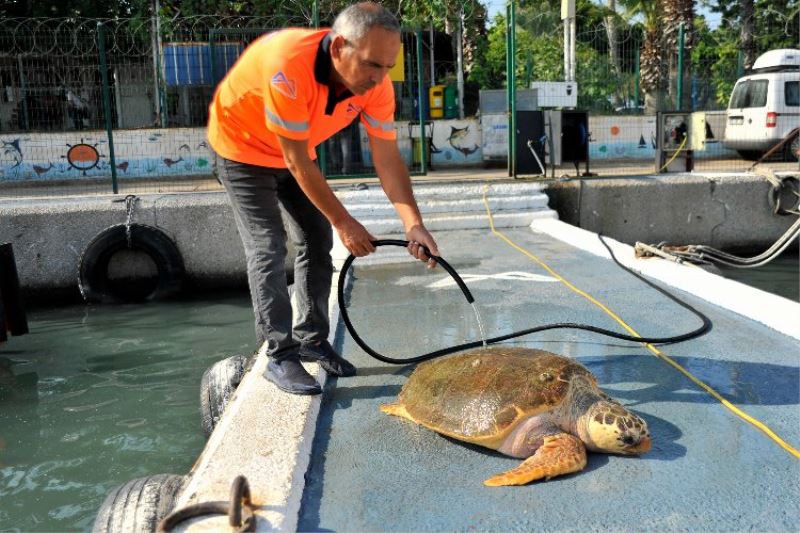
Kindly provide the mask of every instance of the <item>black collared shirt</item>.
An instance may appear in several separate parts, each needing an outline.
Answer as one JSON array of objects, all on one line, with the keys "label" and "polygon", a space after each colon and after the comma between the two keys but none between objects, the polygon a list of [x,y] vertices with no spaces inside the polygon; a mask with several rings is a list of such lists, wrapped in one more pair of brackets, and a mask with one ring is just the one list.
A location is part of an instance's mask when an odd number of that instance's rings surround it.
[{"label": "black collared shirt", "polygon": [[314,73],[317,82],[328,87],[328,97],[325,112],[326,115],[332,115],[337,104],[345,100],[354,96],[350,90],[346,89],[337,95],[337,85],[332,79],[333,70],[332,59],[330,53],[330,47],[332,40],[332,32],[329,32],[321,41],[315,58]]}]

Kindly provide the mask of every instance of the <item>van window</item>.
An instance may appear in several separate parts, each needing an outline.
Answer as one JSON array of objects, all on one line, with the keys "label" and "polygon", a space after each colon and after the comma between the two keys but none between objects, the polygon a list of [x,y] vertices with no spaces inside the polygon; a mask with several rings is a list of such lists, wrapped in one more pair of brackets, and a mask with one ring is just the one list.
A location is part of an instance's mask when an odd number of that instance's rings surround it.
[{"label": "van window", "polygon": [[767,100],[767,96],[769,80],[747,80],[736,85],[731,98],[730,108],[742,108],[765,107]]},{"label": "van window", "polygon": [[790,81],[785,83],[785,102],[787,106],[800,106],[800,81]]}]

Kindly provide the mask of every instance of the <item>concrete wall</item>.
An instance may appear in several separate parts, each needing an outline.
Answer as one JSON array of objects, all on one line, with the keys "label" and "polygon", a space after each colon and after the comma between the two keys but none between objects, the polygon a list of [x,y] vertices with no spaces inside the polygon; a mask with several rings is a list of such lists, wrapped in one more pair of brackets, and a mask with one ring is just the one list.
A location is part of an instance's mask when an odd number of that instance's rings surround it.
[{"label": "concrete wall", "polygon": [[[92,239],[111,225],[123,224],[127,217],[124,199],[107,196],[78,199],[12,200],[0,201],[0,242],[11,242],[14,247],[21,283],[28,292],[36,293],[56,288],[69,291],[76,297],[80,256]],[[135,205],[132,221],[157,227],[173,240],[183,257],[187,278],[196,287],[246,287],[245,263],[243,250],[226,194],[221,192],[208,193],[150,194],[139,196]],[[465,183],[416,183],[415,195],[428,227],[431,231],[486,227],[487,222],[483,200],[484,185],[475,182]],[[540,184],[524,182],[492,183],[490,203],[497,227],[527,227],[537,217],[556,217],[555,213],[549,209]],[[403,229],[394,209],[379,185],[357,190],[334,186],[336,194],[352,214],[375,236],[403,237]],[[109,265],[110,276],[130,275],[136,277],[153,275],[156,269],[144,255],[125,252],[124,258]],[[334,233],[334,262],[342,262],[349,254]],[[399,257],[406,259],[406,251],[400,250]],[[289,253],[293,257],[291,243]]]},{"label": "concrete wall", "polygon": [[[718,179],[696,177],[670,178],[572,180],[545,185],[521,181],[492,181],[490,195],[496,225],[507,227],[528,226],[534,217],[555,217],[545,202],[566,222],[628,243],[669,241],[678,244],[704,244],[722,248],[744,248],[765,249],[787,230],[795,217],[774,217],[768,199],[769,185],[760,177],[729,177]],[[76,296],[80,254],[97,234],[112,225],[126,222],[125,203],[109,196],[78,199],[0,200],[0,242],[12,242],[22,284],[29,293],[62,288]],[[175,242],[182,255],[190,282],[197,287],[246,286],[244,254],[225,193],[150,194],[139,197],[132,221],[159,227]],[[486,219],[482,199],[482,183],[417,183],[414,190],[428,226],[434,231],[486,226]],[[403,234],[395,213],[378,186],[361,191],[344,188],[336,191],[342,202],[377,236]],[[347,253],[337,244],[334,255],[343,259]]]},{"label": "concrete wall", "polygon": [[768,198],[771,187],[762,177],[746,176],[717,178],[698,176],[661,178],[573,180],[549,184],[545,190],[550,200],[549,206],[558,212],[561,220],[590,231],[604,234],[629,244],[639,241],[651,244],[667,241],[674,244],[703,244],[721,248],[766,248],[788,229],[796,217],[774,216]]},{"label": "concrete wall", "polygon": [[[116,202],[110,197],[79,199],[0,202],[0,242],[12,242],[22,285],[29,291],[35,292],[50,288],[72,288],[77,295],[78,266],[81,253],[94,236],[111,225],[124,223],[126,219],[125,202]],[[183,257],[186,270],[198,286],[246,286],[244,254],[226,196],[222,193],[194,193],[192,194],[148,195],[139,198],[134,211],[133,222],[157,226],[175,242]]]}]

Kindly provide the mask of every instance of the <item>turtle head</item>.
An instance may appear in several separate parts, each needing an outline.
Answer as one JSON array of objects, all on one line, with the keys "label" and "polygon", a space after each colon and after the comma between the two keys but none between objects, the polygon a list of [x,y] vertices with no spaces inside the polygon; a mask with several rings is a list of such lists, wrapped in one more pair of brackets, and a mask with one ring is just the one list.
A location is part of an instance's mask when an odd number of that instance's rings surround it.
[{"label": "turtle head", "polygon": [[651,440],[646,422],[614,401],[603,399],[592,404],[579,422],[579,430],[587,447],[591,450],[601,452],[628,455],[644,454],[651,449]]}]

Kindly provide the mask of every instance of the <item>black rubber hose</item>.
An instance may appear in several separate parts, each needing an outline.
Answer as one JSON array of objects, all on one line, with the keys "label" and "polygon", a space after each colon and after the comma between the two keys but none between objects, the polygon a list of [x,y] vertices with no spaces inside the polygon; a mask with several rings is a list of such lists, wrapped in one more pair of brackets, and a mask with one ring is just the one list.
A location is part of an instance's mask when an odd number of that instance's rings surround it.
[{"label": "black rubber hose", "polygon": [[[606,248],[614,262],[621,268],[663,294],[701,319],[703,325],[692,331],[681,335],[668,337],[636,337],[589,325],[574,323],[557,323],[534,327],[487,339],[485,344],[492,344],[537,332],[553,329],[580,329],[619,339],[640,343],[663,344],[680,342],[701,336],[712,329],[712,323],[708,317],[692,306],[620,263],[602,236],[598,235],[601,242]],[[351,254],[345,261],[339,275],[338,286],[338,299],[341,316],[348,331],[356,342],[363,350],[374,358],[387,363],[396,364],[412,364],[483,345],[483,341],[474,341],[438,350],[415,357],[402,359],[387,357],[373,350],[357,333],[350,319],[345,305],[344,288],[347,273],[356,257]],[[431,254],[427,247],[420,245],[435,262],[443,267],[456,282],[470,304],[475,300],[463,280],[451,265],[442,258]],[[409,243],[403,240],[376,240],[371,243],[377,247],[387,245],[407,247]]]}]

